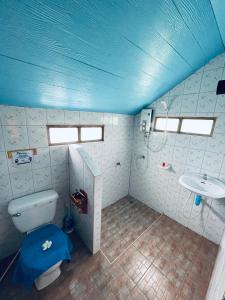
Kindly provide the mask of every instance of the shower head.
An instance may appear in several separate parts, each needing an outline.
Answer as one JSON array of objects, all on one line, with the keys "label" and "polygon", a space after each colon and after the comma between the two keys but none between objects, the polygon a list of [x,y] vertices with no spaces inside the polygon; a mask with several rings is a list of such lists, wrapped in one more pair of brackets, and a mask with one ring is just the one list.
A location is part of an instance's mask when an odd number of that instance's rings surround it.
[{"label": "shower head", "polygon": [[161,101],[162,106],[163,106],[165,111],[169,110],[168,109],[167,102],[165,101]]}]

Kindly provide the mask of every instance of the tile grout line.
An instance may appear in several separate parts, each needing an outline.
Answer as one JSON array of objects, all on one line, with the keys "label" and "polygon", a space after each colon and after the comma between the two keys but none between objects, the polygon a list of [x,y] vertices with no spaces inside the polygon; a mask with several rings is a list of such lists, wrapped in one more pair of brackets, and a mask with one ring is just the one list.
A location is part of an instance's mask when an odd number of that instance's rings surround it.
[{"label": "tile grout line", "polygon": [[[103,255],[109,263],[111,265],[120,257],[124,254],[124,252],[132,246],[136,249],[135,250],[147,260],[149,259],[138,250],[134,245],[134,244],[146,231],[150,229],[155,222],[156,224],[159,220],[164,214],[161,214],[152,224],[147,227],[141,235],[137,237],[137,239],[128,246],[115,260],[111,263],[104,253],[100,248],[100,250]],[[137,282],[134,282],[132,278],[125,272],[129,278],[129,279],[133,281],[134,285],[132,289],[133,291],[136,287],[144,296],[144,293],[139,289],[138,285],[139,283],[145,275],[150,268],[151,268],[153,264],[153,260],[149,265],[145,272],[142,275]],[[162,274],[161,270],[160,273]],[[164,274],[163,275],[164,277]]]},{"label": "tile grout line", "polygon": [[[162,214],[160,214],[160,216],[142,232],[141,235],[138,236],[129,246],[125,248],[119,256],[117,256],[111,263],[110,261],[104,253],[100,247],[100,250],[103,255],[107,260],[110,264],[111,265],[115,263],[125,252],[126,251],[132,246],[133,246],[133,245],[143,234],[149,230],[149,228],[151,228],[153,224],[157,223],[159,219],[164,215]],[[134,245],[135,249],[137,248]]]}]

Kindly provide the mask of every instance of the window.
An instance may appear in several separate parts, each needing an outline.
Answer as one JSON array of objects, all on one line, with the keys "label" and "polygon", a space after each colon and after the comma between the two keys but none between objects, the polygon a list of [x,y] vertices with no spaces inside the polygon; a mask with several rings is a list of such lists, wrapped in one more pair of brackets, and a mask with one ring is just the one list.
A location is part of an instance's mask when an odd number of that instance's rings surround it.
[{"label": "window", "polygon": [[214,125],[215,120],[213,119],[188,119],[184,118],[182,121],[180,132],[182,133],[197,134],[205,135],[210,136],[212,133]]},{"label": "window", "polygon": [[49,127],[49,138],[50,144],[63,144],[74,143],[78,142],[78,128],[74,127]]},{"label": "window", "polygon": [[91,126],[85,125],[76,125],[72,126],[56,125],[51,125],[47,126],[49,146],[56,145],[69,144],[86,142],[90,142],[103,141],[104,139],[104,126],[98,125],[89,125]]},{"label": "window", "polygon": [[174,132],[179,133],[196,135],[211,136],[213,132],[215,125],[216,118],[210,117],[212,118],[204,117],[170,117],[169,116],[168,121],[166,117],[156,117],[155,120],[154,131],[162,131],[166,130],[170,132]]},{"label": "window", "polygon": [[157,117],[155,123],[155,130],[159,131],[163,131],[165,130],[173,132],[177,132],[179,124],[179,118],[165,118]]},{"label": "window", "polygon": [[81,141],[87,141],[96,140],[101,141],[102,139],[102,127],[81,127]]}]

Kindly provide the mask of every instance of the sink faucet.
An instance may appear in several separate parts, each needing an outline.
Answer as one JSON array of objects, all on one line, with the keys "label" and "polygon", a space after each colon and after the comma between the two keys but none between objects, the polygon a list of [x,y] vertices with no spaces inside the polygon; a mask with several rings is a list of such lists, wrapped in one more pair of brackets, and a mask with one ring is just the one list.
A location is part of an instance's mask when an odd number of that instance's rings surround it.
[{"label": "sink faucet", "polygon": [[208,178],[207,174],[203,174],[203,179],[205,180],[209,179]]}]

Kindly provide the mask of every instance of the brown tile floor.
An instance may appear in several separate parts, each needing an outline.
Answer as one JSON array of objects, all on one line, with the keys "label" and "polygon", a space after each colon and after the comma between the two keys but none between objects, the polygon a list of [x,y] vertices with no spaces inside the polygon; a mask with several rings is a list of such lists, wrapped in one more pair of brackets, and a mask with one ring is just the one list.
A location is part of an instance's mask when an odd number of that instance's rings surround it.
[{"label": "brown tile floor", "polygon": [[170,300],[204,300],[218,247],[212,243],[165,216],[161,216],[142,236],[135,241],[123,255],[111,265],[100,252],[94,256],[91,256],[87,249],[80,241],[75,239],[74,243],[76,250],[73,255],[71,263],[64,263],[62,269],[62,275],[52,285],[39,292],[34,289],[27,291],[20,286],[14,285],[10,282],[10,273],[0,288],[0,300],[15,299],[37,300],[36,299],[46,300],[50,299],[59,300],[75,299],[76,300],[115,300],[119,299],[123,300],[127,299],[132,300]]},{"label": "brown tile floor", "polygon": [[123,198],[115,203],[102,210],[102,226],[101,245],[101,249],[104,254],[111,263],[120,255],[146,230],[156,219],[160,217],[160,214],[156,212],[144,204],[137,200],[129,196]]}]

